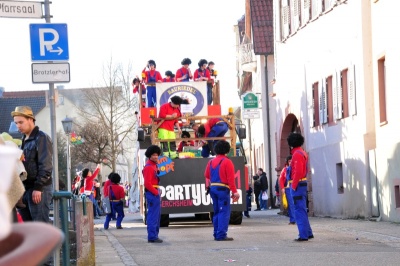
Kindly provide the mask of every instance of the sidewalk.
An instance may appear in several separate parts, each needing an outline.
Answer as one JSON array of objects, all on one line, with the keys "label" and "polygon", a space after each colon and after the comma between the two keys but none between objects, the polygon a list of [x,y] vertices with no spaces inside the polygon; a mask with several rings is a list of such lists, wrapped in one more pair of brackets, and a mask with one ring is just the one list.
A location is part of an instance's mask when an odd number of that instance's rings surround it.
[{"label": "sidewalk", "polygon": [[[346,220],[329,218],[309,217],[316,238],[307,243],[314,257],[322,253],[316,249],[322,247],[329,257],[332,248],[339,249],[348,246],[350,256],[349,263],[355,263],[359,266],[362,259],[366,259],[366,255],[358,251],[354,251],[354,247],[363,248],[381,248],[385,246],[396,249],[400,249],[400,225],[386,222],[376,222],[361,220]],[[146,231],[146,226],[142,223],[140,215],[127,213],[127,208],[122,225],[125,229],[119,230],[115,229],[115,222],[111,222],[109,230],[103,230],[104,215],[101,220],[95,220],[95,241],[96,265],[117,265],[139,265],[137,261],[141,261],[141,265],[152,265],[151,257],[144,258],[145,253],[153,251],[155,246],[147,246]],[[250,211],[250,219],[243,217],[243,224],[239,226],[230,226],[230,232],[238,236],[241,230],[244,234],[238,241],[233,241],[232,245],[253,246],[257,250],[250,250],[254,252],[265,245],[270,245],[274,247],[273,253],[269,253],[268,257],[277,257],[270,265],[278,265],[285,261],[279,262],[282,251],[280,245],[291,248],[296,254],[297,244],[292,243],[295,236],[296,227],[287,225],[287,216],[278,215],[278,209],[262,211]],[[166,243],[156,249],[160,257],[167,253],[178,257],[179,251],[183,248],[191,246],[198,242],[204,242],[204,238],[208,238],[208,232],[206,237],[194,235],[188,240],[183,239],[179,240],[167,235],[167,231],[162,231],[162,238],[166,238]],[[252,243],[252,237],[247,235],[252,233],[252,231],[261,229],[269,234],[268,241],[272,243]],[[181,234],[179,230],[185,230],[186,234],[190,232],[194,234],[202,230],[211,231],[211,225],[207,224],[196,228],[196,230],[191,229],[189,225],[180,229],[172,227],[168,230],[176,231],[172,234]],[[202,248],[211,248],[216,242],[205,242]],[[195,261],[201,261],[193,256],[193,265],[200,265]],[[310,265],[321,265],[310,259]],[[375,265],[371,260],[366,265]],[[199,256],[204,256],[200,249]],[[327,265],[334,265],[339,262],[332,263]],[[385,265],[395,265],[390,262]],[[304,265],[304,261],[298,265]]]}]

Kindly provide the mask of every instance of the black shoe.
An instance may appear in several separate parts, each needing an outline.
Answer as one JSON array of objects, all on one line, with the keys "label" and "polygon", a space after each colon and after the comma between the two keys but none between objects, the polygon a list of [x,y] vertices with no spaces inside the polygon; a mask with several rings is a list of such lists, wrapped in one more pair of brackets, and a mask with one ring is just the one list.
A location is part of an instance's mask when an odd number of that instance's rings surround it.
[{"label": "black shoe", "polygon": [[307,238],[309,239],[313,239],[314,237],[315,236],[311,235]]},{"label": "black shoe", "polygon": [[99,216],[95,216],[94,219],[100,219],[100,217]]},{"label": "black shoe", "polygon": [[123,227],[121,226],[117,226],[116,229],[123,229]]},{"label": "black shoe", "polygon": [[260,211],[262,210],[258,208],[256,209],[254,210],[256,211]]},{"label": "black shoe", "polygon": [[216,241],[231,241],[235,240],[231,237],[227,237],[223,239],[216,239]]},{"label": "black shoe", "polygon": [[158,238],[159,239],[152,240],[148,240],[148,243],[161,243],[164,241],[162,240]]},{"label": "black shoe", "polygon": [[250,218],[250,215],[244,215],[248,218]]},{"label": "black shoe", "polygon": [[295,225],[297,223],[293,222],[290,222],[287,224],[291,225]]},{"label": "black shoe", "polygon": [[299,242],[308,241],[308,239],[296,238],[298,239],[295,239],[293,240]]}]

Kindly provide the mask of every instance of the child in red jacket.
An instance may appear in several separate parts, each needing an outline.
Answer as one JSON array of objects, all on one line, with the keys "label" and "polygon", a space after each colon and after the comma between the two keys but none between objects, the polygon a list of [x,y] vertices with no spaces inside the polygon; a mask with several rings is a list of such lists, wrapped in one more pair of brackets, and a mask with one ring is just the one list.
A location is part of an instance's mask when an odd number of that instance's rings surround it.
[{"label": "child in red jacket", "polygon": [[123,229],[121,225],[122,221],[124,217],[124,211],[123,200],[125,196],[124,188],[123,187],[119,185],[121,178],[119,174],[115,173],[112,173],[109,175],[111,183],[109,187],[108,188],[109,192],[108,193],[110,201],[111,209],[111,213],[107,214],[104,224],[104,229],[108,230],[109,226],[109,223],[112,217],[114,217],[116,213],[117,215],[116,228],[119,229]]}]

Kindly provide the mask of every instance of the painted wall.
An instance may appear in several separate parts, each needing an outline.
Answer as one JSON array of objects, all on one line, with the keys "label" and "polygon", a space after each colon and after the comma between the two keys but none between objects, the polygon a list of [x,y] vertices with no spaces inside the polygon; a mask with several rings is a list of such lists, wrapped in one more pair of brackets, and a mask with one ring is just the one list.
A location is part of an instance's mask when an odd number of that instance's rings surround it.
[{"label": "painted wall", "polygon": [[[276,132],[279,139],[286,116],[291,113],[297,117],[306,140],[304,147],[309,154],[310,162],[310,174],[314,205],[314,211],[316,216],[326,216],[352,218],[371,216],[371,192],[369,170],[368,151],[375,148],[374,105],[371,58],[370,1],[347,1],[346,4],[339,5],[310,22],[296,33],[284,42],[280,42],[279,16],[275,16],[276,43],[275,60],[275,74],[276,82],[274,86],[276,105]],[[312,84],[321,81],[341,70],[354,66],[355,70],[356,97],[357,109],[355,114],[328,124],[311,127],[312,103]],[[343,175],[343,193],[339,193],[338,177]],[[275,11],[279,15],[278,1],[274,1]]]}]

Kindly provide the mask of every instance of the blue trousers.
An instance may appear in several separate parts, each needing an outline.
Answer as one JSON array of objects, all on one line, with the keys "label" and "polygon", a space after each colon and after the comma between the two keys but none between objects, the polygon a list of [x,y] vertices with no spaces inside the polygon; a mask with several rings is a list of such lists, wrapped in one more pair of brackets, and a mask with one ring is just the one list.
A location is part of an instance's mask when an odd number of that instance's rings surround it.
[{"label": "blue trousers", "polygon": [[214,212],[213,221],[214,232],[213,235],[216,240],[220,240],[226,238],[227,234],[230,217],[230,191],[228,188],[217,186],[210,186],[210,195],[213,202],[213,208]]},{"label": "blue trousers", "polygon": [[[226,133],[228,130],[228,126],[224,121],[223,123],[219,123],[215,125],[212,127],[210,133],[206,136],[209,137],[223,137]],[[210,148],[206,145],[205,144],[202,148],[202,150],[201,154],[203,158],[208,158],[210,154]],[[210,143],[214,146],[219,141],[217,140],[213,141],[211,140],[207,142]]]},{"label": "blue trousers", "polygon": [[244,213],[246,216],[249,215],[249,211],[251,211],[251,196],[247,196],[246,194],[246,211],[244,211]]},{"label": "blue trousers", "polygon": [[121,201],[117,202],[110,202],[111,208],[111,213],[107,214],[106,217],[104,224],[104,228],[107,229],[109,228],[109,223],[113,217],[117,214],[116,226],[119,227],[121,226],[122,221],[124,217],[123,202]]},{"label": "blue trousers", "polygon": [[210,105],[211,105],[212,101],[213,101],[213,97],[212,90],[213,87],[211,83],[207,83],[207,104]]},{"label": "blue trousers", "polygon": [[[263,200],[262,197],[263,191],[261,191],[261,193],[259,195],[260,209],[262,209],[266,210],[267,208],[267,200]],[[267,192],[267,190],[264,191]]]},{"label": "blue trousers", "polygon": [[307,183],[303,181],[304,182],[299,182],[298,186],[296,190],[291,189],[291,193],[294,203],[294,212],[295,218],[299,233],[299,237],[303,239],[307,239],[313,234],[309,221],[307,211],[306,201],[307,195]]},{"label": "blue trousers", "polygon": [[291,223],[296,222],[295,217],[294,208],[295,210],[294,203],[291,193],[291,188],[285,188],[285,192],[288,203],[288,210],[289,219]]},{"label": "blue trousers", "polygon": [[160,223],[161,209],[161,202],[160,195],[155,195],[150,192],[146,191],[145,194],[148,207],[147,218],[147,224],[148,240],[154,240],[158,239]]},{"label": "blue trousers", "polygon": [[18,209],[18,211],[22,217],[23,221],[33,221],[37,222],[38,221],[48,223],[50,222],[49,216],[50,210],[50,206],[52,198],[53,189],[52,185],[48,185],[43,187],[41,201],[37,204],[34,203],[32,199],[33,188],[26,190],[23,196],[23,203],[27,206],[24,208]]},{"label": "blue trousers", "polygon": [[156,93],[156,87],[150,86],[148,86],[147,89],[147,107],[155,107],[157,102]]}]

